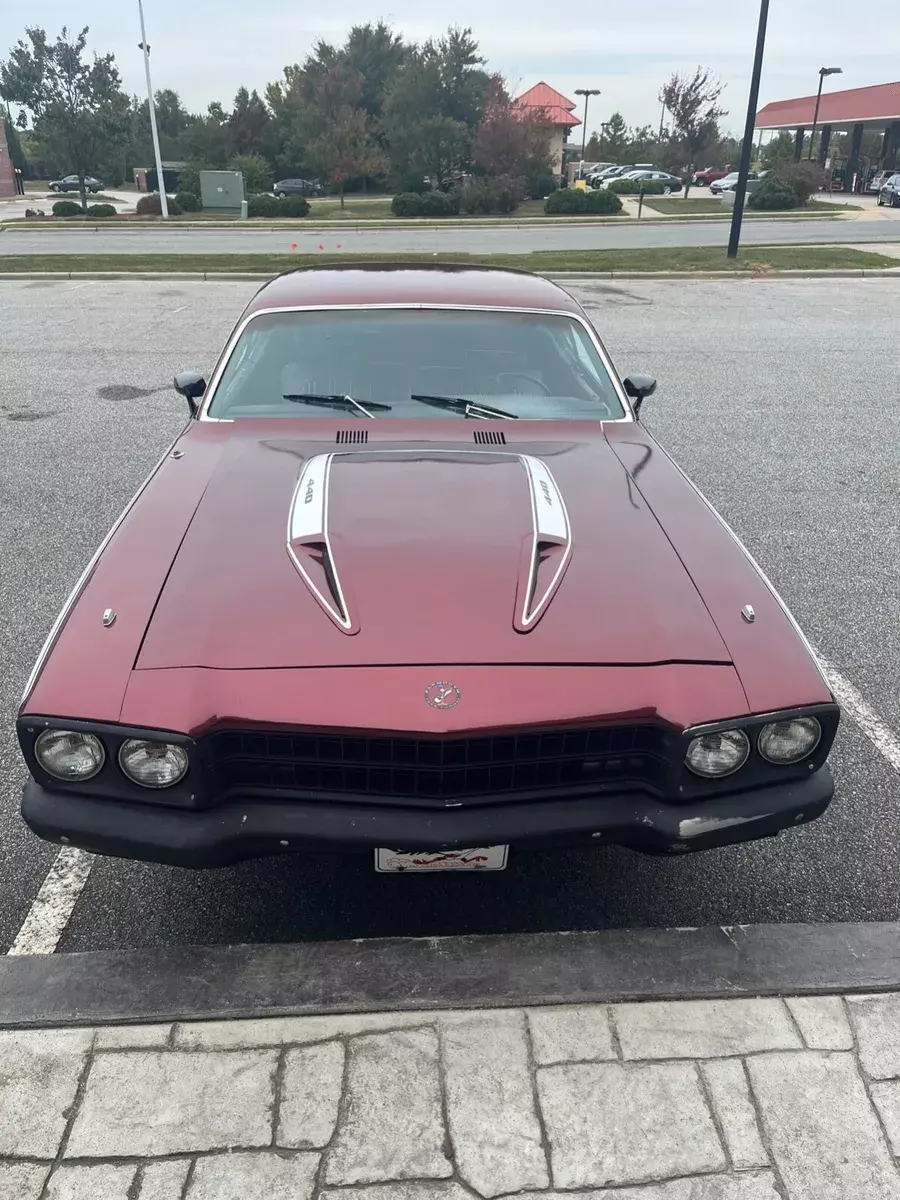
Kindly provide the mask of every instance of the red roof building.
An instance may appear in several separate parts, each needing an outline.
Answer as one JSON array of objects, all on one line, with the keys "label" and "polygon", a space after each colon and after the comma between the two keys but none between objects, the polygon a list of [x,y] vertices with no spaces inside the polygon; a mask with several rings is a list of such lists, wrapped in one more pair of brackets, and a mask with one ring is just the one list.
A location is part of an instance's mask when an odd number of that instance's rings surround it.
[{"label": "red roof building", "polygon": [[[848,127],[861,122],[871,129],[885,129],[900,119],[900,81],[881,85],[833,92],[824,91],[821,98],[818,119],[818,126],[830,125],[834,128]],[[790,130],[812,125],[817,96],[813,95],[770,103],[757,113],[756,130]]]},{"label": "red roof building", "polygon": [[565,143],[572,128],[582,124],[581,120],[573,114],[575,103],[542,81],[518,97],[514,102],[515,108],[526,112],[530,110],[542,113],[553,127],[553,134],[551,142],[551,155],[554,173],[561,176]]}]

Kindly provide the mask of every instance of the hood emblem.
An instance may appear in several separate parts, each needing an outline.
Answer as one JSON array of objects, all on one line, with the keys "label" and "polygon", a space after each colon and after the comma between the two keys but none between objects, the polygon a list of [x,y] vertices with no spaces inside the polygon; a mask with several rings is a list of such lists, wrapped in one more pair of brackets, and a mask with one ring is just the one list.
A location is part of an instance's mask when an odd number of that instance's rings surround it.
[{"label": "hood emblem", "polygon": [[444,681],[437,681],[426,688],[424,695],[426,702],[432,707],[439,710],[448,710],[453,708],[461,701],[461,694],[459,690],[454,684]]}]

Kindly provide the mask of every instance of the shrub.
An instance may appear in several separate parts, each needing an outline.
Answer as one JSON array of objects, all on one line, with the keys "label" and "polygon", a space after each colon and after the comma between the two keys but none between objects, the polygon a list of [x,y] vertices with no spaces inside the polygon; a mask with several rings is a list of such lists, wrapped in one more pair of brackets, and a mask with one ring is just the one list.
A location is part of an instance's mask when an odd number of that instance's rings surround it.
[{"label": "shrub", "polygon": [[265,194],[250,195],[248,202],[248,217],[253,218],[295,218],[308,216],[309,211],[309,204],[303,196],[291,196],[280,198]]},{"label": "shrub", "polygon": [[179,190],[178,195],[189,193],[199,198],[201,194],[201,188],[199,174],[200,170],[205,169],[202,160],[192,159],[185,161],[179,173]]},{"label": "shrub", "polygon": [[[825,171],[815,163],[805,162],[781,164],[772,173],[776,180],[791,187],[795,194],[799,205],[805,205],[814,193],[826,187],[827,176]],[[767,175],[764,183],[771,177]]]},{"label": "shrub", "polygon": [[759,184],[748,196],[747,203],[749,208],[759,210],[784,210],[796,208],[799,204],[797,193],[791,184],[780,179],[776,175],[765,177]]},{"label": "shrub", "polygon": [[463,212],[469,215],[479,214],[486,215],[492,211],[493,197],[491,186],[486,180],[471,180],[463,188],[460,193],[460,207]]},{"label": "shrub", "polygon": [[117,214],[117,210],[112,204],[104,203],[91,204],[87,209],[87,215],[96,218],[104,218],[115,217]]},{"label": "shrub", "polygon": [[395,196],[392,201],[392,214],[398,217],[443,217],[457,215],[460,209],[460,194],[456,192],[447,194],[437,191],[430,191],[425,193],[402,193]]},{"label": "shrub", "polygon": [[637,195],[643,190],[645,195],[663,195],[668,185],[662,181],[626,179],[612,179],[604,190],[608,190],[618,195]]},{"label": "shrub", "polygon": [[499,176],[488,182],[491,204],[490,210],[503,214],[511,213],[517,209],[522,198],[524,190],[522,181],[511,176]]},{"label": "shrub", "polygon": [[544,199],[552,193],[559,189],[559,184],[557,179],[554,175],[549,174],[532,177],[527,183],[527,194],[533,199]]},{"label": "shrub", "polygon": [[70,200],[61,200],[54,203],[52,207],[52,212],[55,217],[66,217],[83,216],[83,211],[80,204]]},{"label": "shrub", "polygon": [[202,204],[199,196],[190,191],[180,191],[174,196],[175,201],[183,212],[189,213],[202,211]]},{"label": "shrub", "polygon": [[228,165],[230,170],[238,171],[244,176],[245,190],[247,195],[263,193],[268,191],[272,184],[271,171],[267,160],[262,155],[236,155],[230,160]]},{"label": "shrub", "polygon": [[[159,193],[155,192],[142,195],[136,203],[136,212],[138,216],[161,215],[161,199]],[[179,215],[182,211],[174,196],[167,196],[167,206],[169,214],[173,216]]]},{"label": "shrub", "polygon": [[550,215],[583,213],[587,211],[587,196],[584,190],[573,188],[561,188],[549,195],[545,202],[544,210],[546,214]]},{"label": "shrub", "polygon": [[586,199],[586,213],[599,214],[617,215],[623,211],[622,201],[618,195],[605,189],[592,190],[585,193]]}]

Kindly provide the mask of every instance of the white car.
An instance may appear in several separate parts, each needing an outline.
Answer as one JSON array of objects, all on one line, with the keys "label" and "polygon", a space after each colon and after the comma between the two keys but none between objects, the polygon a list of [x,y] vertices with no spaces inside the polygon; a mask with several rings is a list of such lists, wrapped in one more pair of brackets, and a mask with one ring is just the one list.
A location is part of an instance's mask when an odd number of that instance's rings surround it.
[{"label": "white car", "polygon": [[[712,183],[709,190],[714,195],[720,195],[725,192],[735,190],[739,176],[739,172],[731,172],[730,174]],[[752,191],[769,172],[765,171],[758,172],[750,171],[748,175],[747,192]]]}]

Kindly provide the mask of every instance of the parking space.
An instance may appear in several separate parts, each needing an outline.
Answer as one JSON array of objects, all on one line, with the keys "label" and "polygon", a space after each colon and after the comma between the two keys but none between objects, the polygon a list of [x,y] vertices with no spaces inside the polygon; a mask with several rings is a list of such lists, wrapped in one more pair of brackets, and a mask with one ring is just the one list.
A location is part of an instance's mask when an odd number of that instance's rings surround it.
[{"label": "parking space", "polygon": [[[889,355],[900,338],[900,279],[786,281],[583,283],[574,289],[593,315],[621,370],[648,370],[660,379],[659,392],[647,403],[646,421],[736,530],[786,597],[811,639],[860,702],[858,722],[846,719],[833,756],[838,795],[824,819],[776,840],[675,860],[644,859],[621,849],[518,855],[503,875],[417,878],[375,876],[368,861],[295,856],[201,874],[97,858],[61,927],[60,951],[187,943],[750,922],[897,919],[900,777],[888,751],[900,728],[900,601],[896,585],[900,541],[896,516],[898,416]],[[10,947],[57,853],[25,831],[16,812],[23,775],[11,729],[21,687],[52,620],[96,544],[182,423],[185,409],[168,385],[176,369],[209,367],[254,284],[244,283],[21,281],[0,284],[0,527],[3,531],[0,614],[0,946]]]}]

